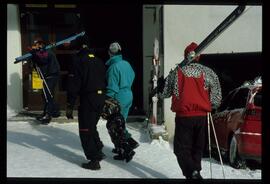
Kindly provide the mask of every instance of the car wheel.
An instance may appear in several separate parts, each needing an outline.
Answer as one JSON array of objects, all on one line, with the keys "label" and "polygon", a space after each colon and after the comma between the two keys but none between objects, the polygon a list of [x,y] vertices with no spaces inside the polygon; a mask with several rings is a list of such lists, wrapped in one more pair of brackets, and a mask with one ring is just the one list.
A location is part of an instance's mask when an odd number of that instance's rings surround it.
[{"label": "car wheel", "polygon": [[237,169],[244,168],[246,168],[246,164],[244,160],[243,160],[239,157],[238,152],[237,141],[235,136],[233,136],[230,143],[229,154],[229,162],[231,166]]}]

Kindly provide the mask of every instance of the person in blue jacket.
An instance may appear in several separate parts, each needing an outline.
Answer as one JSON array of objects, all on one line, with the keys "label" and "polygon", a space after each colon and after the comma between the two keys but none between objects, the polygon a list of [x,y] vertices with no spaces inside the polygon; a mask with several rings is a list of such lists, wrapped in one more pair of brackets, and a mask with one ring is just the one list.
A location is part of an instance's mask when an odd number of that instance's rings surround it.
[{"label": "person in blue jacket", "polygon": [[[125,122],[128,116],[129,110],[132,104],[133,98],[133,94],[131,88],[135,77],[135,73],[130,65],[127,61],[122,58],[121,46],[116,42],[110,44],[108,52],[110,59],[105,63],[108,67],[106,74],[107,84],[106,91],[106,95],[116,100],[120,103],[121,110],[121,114],[124,118]],[[125,136],[129,145],[134,149],[140,145],[131,137],[131,135],[125,128]],[[111,152],[118,154],[113,158],[117,160],[122,160],[124,159],[116,146]]]}]

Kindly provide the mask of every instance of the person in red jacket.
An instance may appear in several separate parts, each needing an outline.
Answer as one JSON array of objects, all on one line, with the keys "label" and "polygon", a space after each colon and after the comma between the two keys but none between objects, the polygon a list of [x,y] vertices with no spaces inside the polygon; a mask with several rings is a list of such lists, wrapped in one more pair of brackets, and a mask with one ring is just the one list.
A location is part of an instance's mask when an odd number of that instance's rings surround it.
[{"label": "person in red jacket", "polygon": [[[201,160],[203,155],[203,151],[205,146],[207,122],[207,113],[215,109],[220,105],[222,97],[220,83],[218,77],[213,70],[198,63],[200,56],[197,56],[191,63],[182,67],[178,67],[174,70],[171,71],[165,81],[163,91],[158,95],[162,98],[172,97],[171,110],[176,113],[175,122],[174,149],[174,154],[176,155],[178,163],[184,175],[187,179],[202,179],[200,174],[201,166]],[[193,42],[187,46],[184,52],[185,58],[189,57],[192,52],[198,46]]]}]

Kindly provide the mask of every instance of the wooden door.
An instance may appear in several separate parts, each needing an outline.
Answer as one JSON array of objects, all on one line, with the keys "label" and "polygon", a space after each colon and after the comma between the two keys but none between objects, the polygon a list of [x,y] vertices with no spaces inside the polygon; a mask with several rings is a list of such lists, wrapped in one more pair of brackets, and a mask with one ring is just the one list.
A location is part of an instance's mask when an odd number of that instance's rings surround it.
[{"label": "wooden door", "polygon": [[[23,54],[28,53],[28,47],[32,44],[34,39],[36,35],[39,35],[48,43],[56,42],[64,39],[75,33],[80,32],[80,22],[79,18],[80,14],[76,12],[76,6],[72,8],[66,9],[60,9],[53,5],[48,5],[44,4],[47,5],[42,7],[28,7],[25,5],[20,6],[20,19],[21,23],[22,43],[22,50]],[[55,53],[61,67],[60,78],[56,89],[54,98],[59,104],[61,109],[65,109],[66,99],[66,92],[68,67],[69,67],[71,60],[71,56],[76,51],[62,47],[58,47],[53,49],[54,53]],[[23,105],[26,110],[42,110],[43,106],[42,98],[41,97],[42,93],[42,89],[34,89],[32,86],[32,71],[31,62],[24,62],[23,67]]]}]

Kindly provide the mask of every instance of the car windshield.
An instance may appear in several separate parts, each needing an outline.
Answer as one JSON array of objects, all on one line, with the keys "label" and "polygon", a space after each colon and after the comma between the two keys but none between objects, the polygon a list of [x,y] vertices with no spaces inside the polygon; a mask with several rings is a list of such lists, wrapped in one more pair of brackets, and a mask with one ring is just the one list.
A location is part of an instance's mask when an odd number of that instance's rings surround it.
[{"label": "car windshield", "polygon": [[229,93],[230,94],[226,97],[225,98],[221,105],[219,109],[219,112],[226,110],[231,110],[240,108],[244,108],[246,104],[247,100],[247,98],[249,90],[248,88],[239,88],[241,89],[237,89]]},{"label": "car windshield", "polygon": [[254,105],[257,106],[261,107],[262,103],[262,92],[260,91],[255,95],[254,100]]}]

